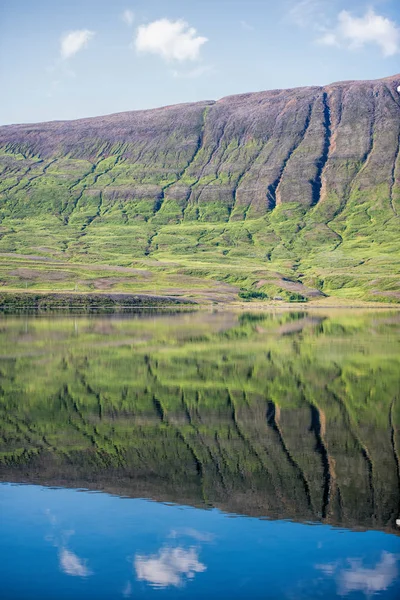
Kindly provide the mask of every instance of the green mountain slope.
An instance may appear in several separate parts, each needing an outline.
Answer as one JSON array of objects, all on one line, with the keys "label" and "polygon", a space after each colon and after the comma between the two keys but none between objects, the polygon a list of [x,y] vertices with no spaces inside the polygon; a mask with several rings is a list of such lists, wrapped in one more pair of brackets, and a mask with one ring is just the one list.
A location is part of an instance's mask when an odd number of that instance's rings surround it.
[{"label": "green mountain slope", "polygon": [[[77,283],[80,290],[103,289],[150,292],[154,287],[188,295],[194,284],[207,287],[206,279],[216,280],[242,288],[287,298],[299,294],[312,299],[322,293],[345,297],[399,302],[400,298],[400,243],[399,239],[400,183],[399,137],[400,133],[400,75],[376,81],[335,83],[327,86],[263,92],[225,98],[217,102],[204,102],[74,121],[0,127],[0,250],[1,255],[0,278],[5,288],[72,289]],[[100,278],[89,268],[92,264],[143,269],[156,274],[151,284],[138,273],[138,279],[126,281],[116,269]],[[90,266],[70,274],[68,266],[77,262]],[[57,260],[56,267],[38,258]]]}]

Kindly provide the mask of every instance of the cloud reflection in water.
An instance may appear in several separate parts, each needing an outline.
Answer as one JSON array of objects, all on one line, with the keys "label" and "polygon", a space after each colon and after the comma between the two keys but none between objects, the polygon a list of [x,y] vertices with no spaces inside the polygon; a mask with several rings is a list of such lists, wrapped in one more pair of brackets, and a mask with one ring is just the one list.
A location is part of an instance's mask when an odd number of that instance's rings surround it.
[{"label": "cloud reflection in water", "polygon": [[200,573],[206,571],[206,566],[200,562],[197,549],[193,547],[186,549],[182,547],[163,547],[157,554],[149,555],[144,555],[136,554],[134,561],[134,566],[138,580],[146,581],[154,587],[163,588],[170,586],[178,587],[183,585],[187,579],[193,579],[196,573]]},{"label": "cloud reflection in water", "polygon": [[348,559],[349,568],[340,567],[338,562],[316,565],[316,568],[328,576],[334,576],[336,580],[338,595],[345,596],[352,592],[361,592],[368,596],[386,590],[396,581],[398,573],[397,562],[397,556],[388,552],[382,552],[380,560],[376,563],[375,567],[364,567],[361,560],[357,559]]},{"label": "cloud reflection in water", "polygon": [[86,566],[86,562],[81,559],[75,554],[69,550],[65,548],[61,548],[59,555],[60,567],[63,572],[68,575],[82,577],[86,577],[92,574],[91,570]]}]

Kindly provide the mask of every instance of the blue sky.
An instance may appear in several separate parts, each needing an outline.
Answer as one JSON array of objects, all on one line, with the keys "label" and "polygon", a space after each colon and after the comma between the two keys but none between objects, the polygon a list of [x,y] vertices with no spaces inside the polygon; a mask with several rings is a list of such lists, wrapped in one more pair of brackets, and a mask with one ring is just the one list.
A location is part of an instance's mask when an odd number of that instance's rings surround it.
[{"label": "blue sky", "polygon": [[33,122],[58,119],[69,119],[206,99],[217,99],[230,94],[286,87],[323,84],[346,79],[375,79],[400,72],[400,0],[214,0],[72,0],[2,0],[0,4],[0,77],[2,92],[0,123]]}]

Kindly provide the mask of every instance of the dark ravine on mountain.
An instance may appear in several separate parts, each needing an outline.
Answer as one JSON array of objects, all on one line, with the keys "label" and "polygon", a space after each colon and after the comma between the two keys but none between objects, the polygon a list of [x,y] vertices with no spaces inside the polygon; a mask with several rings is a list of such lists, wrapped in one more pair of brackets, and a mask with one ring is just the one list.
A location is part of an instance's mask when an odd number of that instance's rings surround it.
[{"label": "dark ravine on mountain", "polygon": [[[400,125],[400,75],[374,81],[349,81],[329,85],[245,94],[211,101],[70,121],[0,127],[0,254],[0,278],[4,289],[71,290],[77,284],[80,291],[105,290],[182,295],[209,300],[237,298],[239,288],[285,299],[311,299],[323,294],[356,299],[400,302],[400,170],[399,147]],[[117,270],[122,267],[136,269],[135,276]],[[100,264],[108,271],[99,276]],[[96,274],[89,268],[96,263]]]}]

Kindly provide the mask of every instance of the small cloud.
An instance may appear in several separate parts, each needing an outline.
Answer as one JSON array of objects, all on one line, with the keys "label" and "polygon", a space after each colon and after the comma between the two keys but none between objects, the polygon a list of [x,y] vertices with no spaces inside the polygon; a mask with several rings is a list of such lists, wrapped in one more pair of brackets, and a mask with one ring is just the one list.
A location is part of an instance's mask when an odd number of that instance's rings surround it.
[{"label": "small cloud", "polygon": [[178,587],[182,586],[187,579],[193,579],[196,573],[200,573],[206,571],[206,566],[199,561],[198,552],[194,547],[187,549],[180,547],[167,547],[160,550],[158,554],[145,556],[143,555],[136,555],[134,561],[134,566],[138,580],[146,581],[155,588],[165,588],[171,586]]},{"label": "small cloud", "polygon": [[335,577],[339,596],[346,596],[352,592],[360,592],[370,596],[385,591],[397,580],[398,572],[396,555],[386,552],[382,552],[379,562],[373,567],[364,567],[360,560],[348,559],[349,568],[340,567],[338,562],[325,564],[315,565],[315,568],[321,571],[327,576]]},{"label": "small cloud", "polygon": [[254,31],[255,29],[255,27],[246,21],[245,20],[241,20],[240,23],[241,27],[245,30],[250,31]]},{"label": "small cloud", "polygon": [[63,59],[67,59],[75,55],[81,50],[86,47],[95,34],[94,32],[86,29],[82,30],[77,30],[69,32],[63,35],[61,39],[61,56]]},{"label": "small cloud", "polygon": [[339,42],[336,34],[332,32],[327,32],[321,36],[318,40],[318,42],[324,45],[340,47],[340,43]]},{"label": "small cloud", "polygon": [[322,44],[331,46],[346,47],[353,49],[361,48],[368,44],[375,44],[379,46],[382,52],[385,57],[392,56],[400,51],[400,27],[393,21],[375,13],[373,9],[369,9],[363,17],[354,17],[348,11],[344,10],[339,13],[337,24],[333,29],[327,30],[317,41]]},{"label": "small cloud", "polygon": [[367,568],[363,567],[360,561],[353,561],[351,568],[341,571],[338,578],[338,591],[339,595],[346,595],[354,591],[360,591],[365,594],[372,595],[387,590],[392,583],[397,580],[398,570],[396,564],[396,559],[394,555],[387,552],[383,552],[380,560],[374,568]]},{"label": "small cloud", "polygon": [[129,9],[127,9],[122,13],[121,17],[124,22],[129,26],[133,26],[131,25],[133,24],[135,19],[135,15],[133,11]]},{"label": "small cloud", "polygon": [[86,562],[81,559],[75,554],[65,548],[61,548],[59,556],[61,570],[66,574],[73,576],[86,577],[92,574],[90,570],[86,567]]},{"label": "small cloud", "polygon": [[207,37],[198,36],[195,28],[189,26],[188,23],[182,20],[173,21],[164,18],[150,23],[146,25],[139,26],[135,41],[135,46],[138,52],[157,54],[167,61],[175,61],[182,62],[188,60],[194,60],[198,59],[202,45],[208,41]]},{"label": "small cloud", "polygon": [[174,70],[171,72],[174,78],[194,79],[200,77],[205,74],[212,72],[215,68],[210,65],[203,65],[196,68],[184,71]]}]

